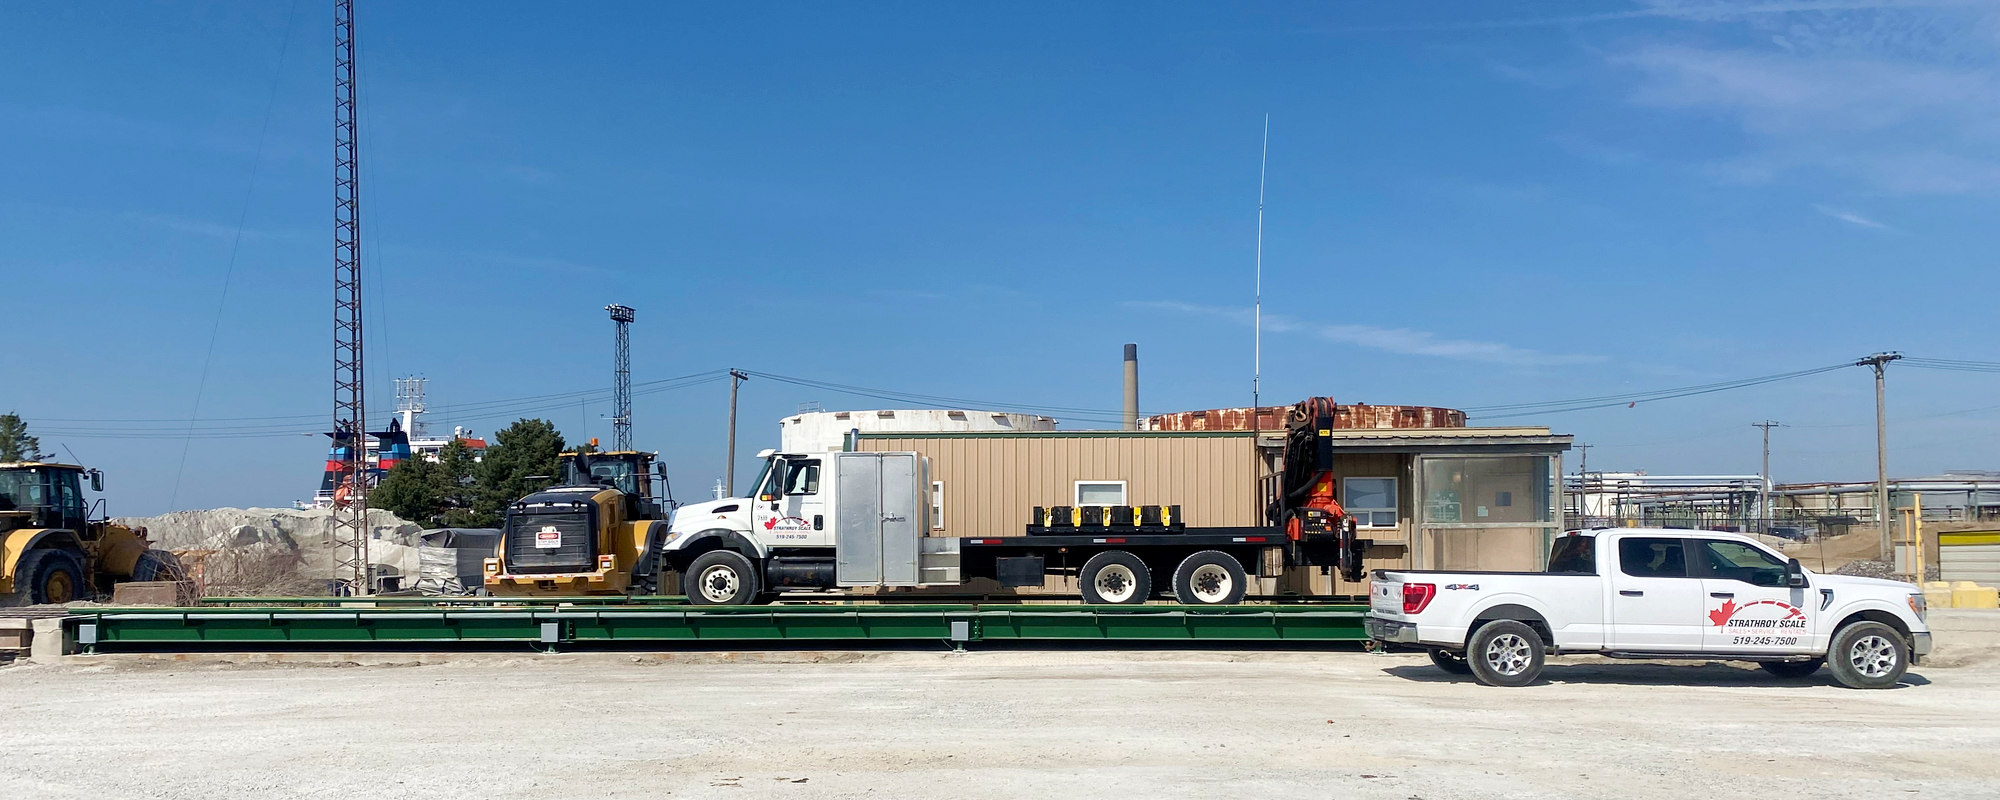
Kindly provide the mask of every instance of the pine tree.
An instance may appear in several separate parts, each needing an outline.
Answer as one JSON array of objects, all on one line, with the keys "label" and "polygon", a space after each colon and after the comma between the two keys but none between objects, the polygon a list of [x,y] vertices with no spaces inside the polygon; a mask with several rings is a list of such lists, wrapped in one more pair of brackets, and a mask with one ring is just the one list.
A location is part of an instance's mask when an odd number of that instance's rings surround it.
[{"label": "pine tree", "polygon": [[564,438],[550,421],[522,419],[495,434],[493,443],[486,451],[474,472],[477,484],[471,516],[489,526],[497,525],[506,507],[520,498],[553,484],[558,476],[559,458],[564,449]]},{"label": "pine tree", "polygon": [[39,438],[29,435],[27,425],[17,413],[9,412],[0,415],[0,462],[38,461],[45,456],[39,449]]}]

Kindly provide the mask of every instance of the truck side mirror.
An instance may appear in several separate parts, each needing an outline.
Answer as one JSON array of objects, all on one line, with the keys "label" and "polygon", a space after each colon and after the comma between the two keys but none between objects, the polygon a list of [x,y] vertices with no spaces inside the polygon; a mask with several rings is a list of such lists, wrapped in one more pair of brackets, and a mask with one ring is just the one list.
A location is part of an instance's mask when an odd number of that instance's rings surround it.
[{"label": "truck side mirror", "polygon": [[1789,588],[1806,588],[1808,584],[1804,570],[1800,561],[1796,558],[1791,558],[1787,563],[1785,571],[1785,585]]}]

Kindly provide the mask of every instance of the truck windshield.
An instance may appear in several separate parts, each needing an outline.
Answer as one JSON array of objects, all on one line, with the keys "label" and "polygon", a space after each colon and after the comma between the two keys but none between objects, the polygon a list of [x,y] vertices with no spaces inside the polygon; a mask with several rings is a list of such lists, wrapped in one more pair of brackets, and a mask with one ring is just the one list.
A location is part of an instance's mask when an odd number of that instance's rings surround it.
[{"label": "truck windshield", "polygon": [[46,507],[49,503],[45,493],[44,476],[39,470],[13,470],[0,472],[0,511]]}]

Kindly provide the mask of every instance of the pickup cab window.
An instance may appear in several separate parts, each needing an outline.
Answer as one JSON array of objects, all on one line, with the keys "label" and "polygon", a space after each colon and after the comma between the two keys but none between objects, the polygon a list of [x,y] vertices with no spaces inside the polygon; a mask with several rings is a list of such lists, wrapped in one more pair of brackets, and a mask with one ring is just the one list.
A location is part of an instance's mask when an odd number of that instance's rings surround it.
[{"label": "pickup cab window", "polygon": [[1676,538],[1656,538],[1635,537],[1621,539],[1619,545],[1620,570],[1626,574],[1635,577],[1662,578],[1676,578],[1689,577],[1686,562],[1684,540]]},{"label": "pickup cab window", "polygon": [[1775,587],[1784,584],[1786,564],[1763,550],[1743,543],[1723,540],[1698,540],[1704,557],[1698,570],[1700,577],[1741,581],[1756,586]]},{"label": "pickup cab window", "polygon": [[1595,551],[1595,536],[1565,536],[1558,539],[1553,546],[1546,572],[1556,574],[1596,574]]}]

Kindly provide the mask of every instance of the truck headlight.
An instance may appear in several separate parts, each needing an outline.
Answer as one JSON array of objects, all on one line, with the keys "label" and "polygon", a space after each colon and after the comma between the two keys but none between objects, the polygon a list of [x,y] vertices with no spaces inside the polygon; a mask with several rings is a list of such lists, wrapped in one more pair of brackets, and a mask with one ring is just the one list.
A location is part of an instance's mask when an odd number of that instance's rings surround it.
[{"label": "truck headlight", "polygon": [[1921,593],[1913,593],[1908,596],[1908,603],[1911,609],[1920,620],[1925,620],[1927,609],[1927,599],[1925,595]]}]

